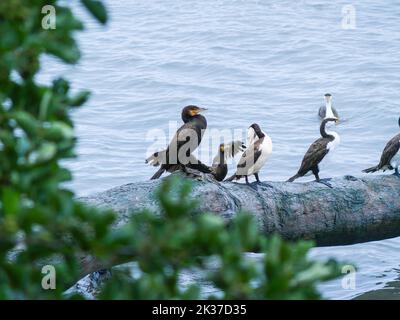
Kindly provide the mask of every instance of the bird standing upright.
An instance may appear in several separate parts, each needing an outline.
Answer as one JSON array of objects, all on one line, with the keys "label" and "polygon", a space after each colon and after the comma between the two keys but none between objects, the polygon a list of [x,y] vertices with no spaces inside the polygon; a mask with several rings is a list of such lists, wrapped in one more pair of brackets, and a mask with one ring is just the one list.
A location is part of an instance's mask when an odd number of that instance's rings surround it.
[{"label": "bird standing upright", "polygon": [[330,93],[326,93],[324,97],[325,97],[325,105],[320,107],[319,110],[318,114],[321,119],[322,120],[326,118],[337,118],[339,121],[339,116],[337,111],[332,105],[332,96]]},{"label": "bird standing upright", "polygon": [[211,171],[209,167],[203,164],[192,155],[192,152],[200,145],[204,132],[207,127],[207,123],[206,119],[203,115],[199,114],[207,109],[192,105],[189,105],[182,109],[181,117],[184,123],[177,131],[166,150],[152,154],[145,162],[155,166],[162,166],[150,179],[157,179],[166,171],[172,172],[180,169],[186,173],[186,166],[209,174]]},{"label": "bird standing upright", "polygon": [[212,165],[212,174],[217,181],[223,181],[226,176],[228,172],[228,168],[227,161],[229,157],[233,157],[237,154],[242,151],[246,148],[242,141],[237,140],[226,144],[221,143],[218,149],[218,154],[214,157]]},{"label": "bird standing upright", "polygon": [[266,162],[272,153],[273,146],[271,138],[267,134],[263,132],[258,124],[254,123],[249,127],[247,136],[248,142],[247,150],[243,154],[237,165],[237,169],[234,175],[233,175],[225,181],[229,181],[238,180],[245,176],[246,184],[249,184],[248,176],[253,175],[255,176],[257,182],[261,182],[259,178],[259,172]]},{"label": "bird standing upright", "polygon": [[332,186],[329,183],[322,181],[319,176],[319,166],[321,162],[327,154],[331,152],[339,145],[340,141],[340,136],[335,132],[327,131],[326,126],[328,122],[337,122],[338,118],[327,118],[322,121],[320,128],[320,132],[322,137],[313,142],[307,151],[302,161],[300,168],[297,173],[286,182],[292,182],[296,179],[300,177],[304,176],[311,172],[315,175],[316,181],[324,184],[330,187]]}]

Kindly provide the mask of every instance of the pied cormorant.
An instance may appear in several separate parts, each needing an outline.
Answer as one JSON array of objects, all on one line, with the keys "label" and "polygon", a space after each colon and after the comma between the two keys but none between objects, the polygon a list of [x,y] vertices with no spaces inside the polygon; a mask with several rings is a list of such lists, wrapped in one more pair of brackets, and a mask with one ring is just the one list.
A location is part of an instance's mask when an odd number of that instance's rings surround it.
[{"label": "pied cormorant", "polygon": [[329,184],[321,180],[319,176],[319,165],[326,155],[331,152],[339,145],[340,141],[340,136],[336,132],[326,131],[326,124],[329,122],[337,122],[338,118],[327,118],[322,121],[320,128],[320,133],[322,137],[313,142],[307,151],[302,161],[300,168],[297,173],[287,181],[292,182],[296,179],[304,176],[311,172],[315,177],[317,182],[320,182],[327,185],[327,186],[331,187]]},{"label": "pied cormorant", "polygon": [[[381,170],[385,171],[394,169],[397,176],[400,176],[399,170],[400,162],[400,134],[398,134],[390,140],[386,145],[382,153],[380,161],[378,165],[364,170],[362,171],[368,173],[375,172]],[[398,121],[400,127],[400,117]]]},{"label": "pied cormorant", "polygon": [[246,180],[246,184],[249,184],[248,176],[254,175],[257,182],[260,182],[259,176],[259,172],[266,162],[272,153],[273,146],[271,138],[267,134],[263,132],[258,124],[254,123],[249,127],[248,132],[247,139],[248,145],[246,150],[243,154],[237,165],[237,169],[234,175],[227,179],[226,181],[238,180],[244,176]]},{"label": "pied cormorant", "polygon": [[339,116],[337,111],[332,105],[332,95],[328,93],[326,94],[325,95],[325,106],[321,106],[319,109],[319,110],[318,114],[321,119],[330,118],[337,118],[339,121]]}]

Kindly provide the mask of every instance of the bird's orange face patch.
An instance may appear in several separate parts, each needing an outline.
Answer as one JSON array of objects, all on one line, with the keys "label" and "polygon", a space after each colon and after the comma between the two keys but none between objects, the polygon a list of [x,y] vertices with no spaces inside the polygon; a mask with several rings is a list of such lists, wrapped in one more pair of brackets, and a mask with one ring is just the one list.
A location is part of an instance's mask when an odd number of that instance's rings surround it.
[{"label": "bird's orange face patch", "polygon": [[200,109],[198,108],[191,108],[189,111],[190,116],[192,116],[192,117],[200,113]]},{"label": "bird's orange face patch", "polygon": [[224,152],[224,146],[222,143],[220,146],[220,151],[223,152]]}]

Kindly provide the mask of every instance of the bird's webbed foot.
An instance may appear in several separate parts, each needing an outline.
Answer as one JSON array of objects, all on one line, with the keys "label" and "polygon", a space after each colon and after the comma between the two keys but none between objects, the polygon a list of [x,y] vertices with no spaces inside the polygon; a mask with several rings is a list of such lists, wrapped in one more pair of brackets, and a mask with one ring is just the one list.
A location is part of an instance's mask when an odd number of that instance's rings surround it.
[{"label": "bird's webbed foot", "polygon": [[344,176],[345,179],[349,181],[355,181],[359,180],[355,177],[351,175],[348,175]]},{"label": "bird's webbed foot", "polygon": [[259,191],[258,188],[259,183],[255,182],[252,183],[246,182],[246,185],[250,187],[252,189],[258,192]]},{"label": "bird's webbed foot", "polygon": [[260,182],[262,181],[258,182],[260,185],[268,188],[274,188],[274,186],[266,182]]},{"label": "bird's webbed foot", "polygon": [[249,183],[249,181],[248,176],[244,176],[245,178],[246,185],[250,187],[255,190],[257,190],[256,186],[254,184],[256,183]]},{"label": "bird's webbed foot", "polygon": [[266,182],[262,182],[259,178],[259,174],[257,173],[254,174],[256,181],[256,183],[259,185],[264,186],[268,188],[272,188],[274,187]]},{"label": "bird's webbed foot", "polygon": [[334,188],[333,187],[328,181],[332,180],[330,179],[332,178],[329,178],[325,179],[320,179],[315,181],[319,183],[320,183],[330,188]]}]

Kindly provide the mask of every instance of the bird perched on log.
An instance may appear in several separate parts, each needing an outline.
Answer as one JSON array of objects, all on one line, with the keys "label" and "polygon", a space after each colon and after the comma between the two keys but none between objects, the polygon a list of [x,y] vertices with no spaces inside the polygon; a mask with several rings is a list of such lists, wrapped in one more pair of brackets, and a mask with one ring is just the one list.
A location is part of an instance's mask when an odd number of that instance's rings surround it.
[{"label": "bird perched on log", "polygon": [[228,158],[233,157],[240,152],[244,151],[246,147],[241,140],[237,140],[226,144],[222,143],[219,146],[217,155],[214,157],[212,165],[212,174],[217,181],[223,181],[226,176],[228,172],[228,167],[227,163]]},{"label": "bird perched on log", "polygon": [[207,127],[207,123],[206,119],[203,115],[199,114],[207,109],[192,105],[184,107],[181,114],[182,121],[185,123],[177,131],[166,150],[152,154],[145,162],[155,166],[160,166],[160,168],[150,179],[157,179],[166,171],[171,172],[179,170],[186,172],[186,167],[192,168],[205,173],[211,173],[210,168],[199,161],[191,153],[200,145],[204,132]]},{"label": "bird perched on log", "polygon": [[326,130],[326,126],[328,122],[333,122],[337,123],[338,119],[334,117],[335,118],[327,118],[323,120],[320,126],[320,131],[321,137],[311,144],[304,157],[301,164],[300,168],[296,174],[286,182],[293,182],[296,178],[302,177],[311,173],[315,176],[317,182],[323,183],[329,187],[333,187],[330,184],[320,179],[319,174],[319,166],[321,162],[327,155],[329,153],[331,154],[334,149],[340,144],[340,136],[335,132]]},{"label": "bird perched on log", "polygon": [[[363,170],[363,172],[368,173],[375,172],[379,170],[384,170],[382,171],[391,170],[395,169],[395,175],[400,176],[399,170],[400,162],[400,134],[395,135],[386,145],[382,153],[381,158],[379,164],[373,167]],[[398,121],[400,127],[400,117]]]},{"label": "bird perched on log", "polygon": [[326,93],[328,94],[325,94],[325,105],[320,107],[319,110],[318,114],[321,119],[322,120],[326,118],[336,118],[338,119],[337,123],[339,120],[339,116],[337,111],[332,105],[332,96],[330,93]]},{"label": "bird perched on log", "polygon": [[259,172],[266,162],[272,153],[273,146],[271,138],[267,134],[263,132],[258,124],[254,123],[249,127],[248,132],[247,139],[248,145],[246,150],[243,154],[237,165],[237,169],[234,175],[233,175],[225,181],[229,181],[238,180],[245,176],[246,184],[249,184],[248,176],[253,175],[255,176],[257,182],[261,182],[259,179]]}]

